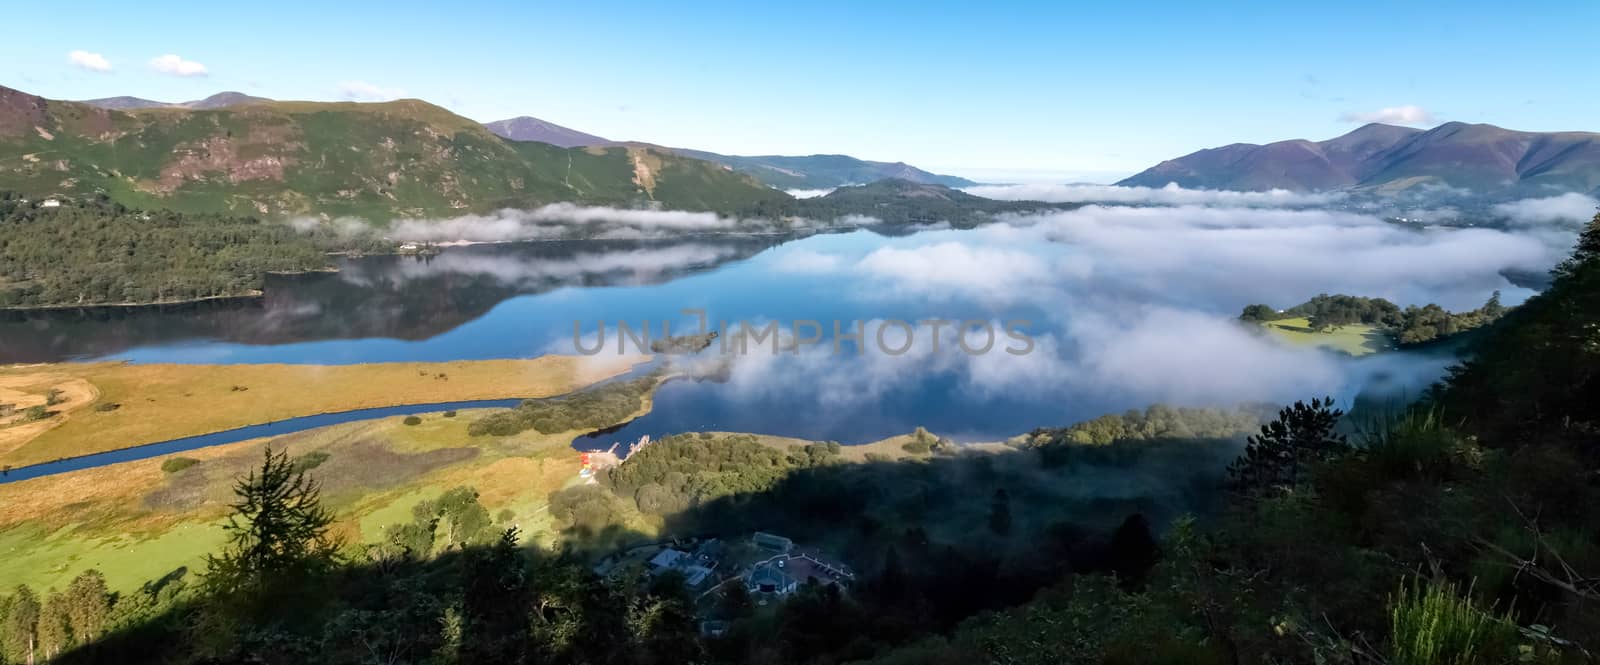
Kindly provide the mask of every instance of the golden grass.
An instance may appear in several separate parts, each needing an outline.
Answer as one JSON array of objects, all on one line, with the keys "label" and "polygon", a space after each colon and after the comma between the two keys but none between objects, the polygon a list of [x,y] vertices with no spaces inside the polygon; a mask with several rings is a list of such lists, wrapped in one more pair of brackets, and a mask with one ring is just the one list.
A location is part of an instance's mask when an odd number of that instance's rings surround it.
[{"label": "golden grass", "polygon": [[[0,465],[19,466],[315,414],[385,406],[471,400],[554,396],[626,372],[639,358],[586,359],[567,356],[547,356],[526,360],[461,361],[438,363],[389,363],[337,366],[293,365],[142,365],[118,363],[0,367],[0,381],[32,386],[44,381],[85,381],[98,391],[98,402],[121,404],[115,411],[84,410],[79,403],[71,414],[49,428],[0,439]],[[0,436],[16,428],[0,429]]]},{"label": "golden grass", "polygon": [[[545,508],[551,493],[578,482],[579,458],[569,444],[581,431],[545,435],[532,431],[506,437],[470,437],[466,431],[471,422],[494,410],[464,410],[451,419],[439,413],[421,414],[422,424],[408,426],[398,416],[341,424],[298,433],[204,448],[181,453],[0,485],[0,577],[11,576],[42,587],[64,581],[91,566],[101,569],[115,589],[127,590],[180,565],[197,566],[201,554],[213,550],[221,537],[219,519],[227,513],[233,475],[222,470],[241,470],[258,461],[262,445],[271,445],[297,455],[316,450],[331,454],[321,471],[340,474],[368,459],[360,456],[375,445],[396,453],[419,454],[450,448],[477,448],[478,456],[413,475],[373,478],[339,492],[324,491],[324,505],[335,513],[334,533],[350,544],[375,541],[383,525],[410,519],[410,507],[456,486],[473,486],[492,516],[511,508],[525,541],[554,546],[559,534]],[[198,503],[182,509],[152,506],[148,499],[182,480],[182,475],[207,471]],[[202,464],[174,475],[161,471],[161,463],[172,456],[194,457]],[[648,396],[639,410],[624,420],[646,415],[653,405]],[[328,488],[347,478],[341,474],[325,479]],[[7,547],[17,549],[8,564]]]}]

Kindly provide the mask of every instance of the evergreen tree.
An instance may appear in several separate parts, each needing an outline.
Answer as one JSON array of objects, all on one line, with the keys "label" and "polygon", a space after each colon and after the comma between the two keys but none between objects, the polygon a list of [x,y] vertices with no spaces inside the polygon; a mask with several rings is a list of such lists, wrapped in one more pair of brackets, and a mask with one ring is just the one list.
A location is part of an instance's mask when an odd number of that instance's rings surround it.
[{"label": "evergreen tree", "polygon": [[0,647],[3,647],[3,655],[8,662],[19,663],[34,663],[37,650],[37,631],[41,608],[37,594],[26,585],[19,585],[8,600],[3,625],[0,625]]},{"label": "evergreen tree", "polygon": [[1290,489],[1300,481],[1303,473],[1312,463],[1322,460],[1348,448],[1346,436],[1333,432],[1344,411],[1332,408],[1332,397],[1323,399],[1312,399],[1309,405],[1300,401],[1280,411],[1277,419],[1261,427],[1260,433],[1248,438],[1244,454],[1229,467],[1230,484],[1238,491],[1251,494],[1271,489]]},{"label": "evergreen tree", "polygon": [[530,617],[533,605],[532,590],[527,564],[517,547],[517,528],[511,528],[502,533],[500,539],[491,546],[466,550],[465,583],[462,600],[462,626],[460,658],[463,663],[499,663],[509,665],[524,662],[528,657],[531,638]]},{"label": "evergreen tree", "polygon": [[52,591],[48,596],[40,612],[37,625],[38,651],[47,659],[53,659],[71,646],[73,641],[69,623],[70,617],[66,601],[60,593]]},{"label": "evergreen tree", "polygon": [[319,485],[308,477],[304,470],[296,470],[288,454],[267,447],[261,467],[236,483],[234,491],[237,498],[225,528],[228,533],[228,541],[221,555],[207,555],[206,584],[216,593],[293,593],[316,576],[329,570],[336,560],[336,545],[328,533],[333,518],[320,504]]},{"label": "evergreen tree", "polygon": [[71,582],[65,594],[71,629],[76,642],[80,644],[90,643],[99,638],[104,631],[110,615],[110,596],[104,576],[97,570],[91,569],[81,574]]}]

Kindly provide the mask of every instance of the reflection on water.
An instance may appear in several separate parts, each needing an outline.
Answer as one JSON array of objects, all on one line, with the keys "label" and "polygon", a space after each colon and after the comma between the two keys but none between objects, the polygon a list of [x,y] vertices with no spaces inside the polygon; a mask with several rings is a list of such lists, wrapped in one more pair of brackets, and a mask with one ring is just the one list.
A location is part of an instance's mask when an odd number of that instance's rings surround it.
[{"label": "reflection on water", "polygon": [[[674,241],[573,241],[454,247],[431,259],[380,257],[341,260],[338,274],[273,278],[262,301],[251,306],[18,317],[0,323],[0,363],[102,358],[185,363],[342,363],[502,358],[576,352],[574,325],[590,336],[604,325],[614,334],[604,353],[616,353],[616,323],[688,330],[697,322],[683,310],[703,310],[711,323],[817,321],[826,335],[821,344],[789,352],[756,351],[729,359],[710,349],[696,359],[716,358],[718,381],[674,381],[661,388],[652,413],[586,444],[696,430],[743,431],[860,443],[922,426],[958,440],[995,439],[1159,402],[1192,406],[1285,401],[1331,394],[1347,403],[1364,390],[1416,395],[1454,359],[1445,349],[1358,357],[1283,345],[1235,319],[1243,305],[1265,302],[1284,307],[1323,292],[1385,297],[1405,305],[1436,301],[1451,307],[1474,306],[1501,289],[1512,303],[1523,294],[1503,274],[1528,267],[1537,251],[1479,253],[1517,240],[1481,232],[1394,231],[1374,220],[1313,212],[1100,210],[1090,209],[972,230],[929,230],[890,237],[867,232],[802,237],[706,236]],[[907,354],[832,352],[830,323],[878,325],[891,319],[913,323],[917,342]],[[1033,343],[1028,354],[1008,355],[1005,337],[989,353],[969,354],[954,347],[952,321],[1021,322]],[[1354,253],[1367,258],[1358,270],[1344,257]],[[942,348],[935,350],[932,331],[943,328]]]},{"label": "reflection on water", "polygon": [[[480,317],[508,298],[570,287],[634,286],[657,283],[748,257],[785,240],[775,236],[714,236],[672,243],[649,241],[565,241],[480,245],[453,248],[435,257],[380,256],[338,260],[339,272],[268,277],[265,296],[256,302],[212,303],[141,309],[109,308],[56,312],[0,314],[0,363],[28,363],[112,357],[144,347],[189,348],[189,354],[159,358],[177,362],[226,362],[234,360],[206,352],[218,343],[249,345],[286,345],[320,341],[377,338],[417,341],[431,339]],[[338,357],[312,357],[297,349],[287,349],[282,353],[254,354],[252,362],[356,362]]]}]

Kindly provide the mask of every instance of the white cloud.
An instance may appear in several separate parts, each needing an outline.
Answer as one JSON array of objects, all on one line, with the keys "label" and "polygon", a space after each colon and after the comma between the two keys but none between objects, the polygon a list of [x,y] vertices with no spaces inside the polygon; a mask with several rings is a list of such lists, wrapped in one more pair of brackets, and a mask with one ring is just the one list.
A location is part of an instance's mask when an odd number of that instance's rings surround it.
[{"label": "white cloud", "polygon": [[1493,209],[1495,213],[1506,217],[1515,223],[1522,225],[1540,225],[1552,223],[1567,225],[1581,225],[1594,218],[1600,207],[1600,201],[1593,197],[1578,193],[1568,193],[1557,196],[1540,198],[1530,198],[1495,205]]},{"label": "white cloud", "polygon": [[112,70],[112,66],[108,59],[101,54],[82,50],[73,50],[68,53],[67,59],[70,64],[85,69],[98,72],[108,72]]},{"label": "white cloud", "polygon": [[821,189],[793,189],[785,190],[786,193],[793,197],[802,199],[823,196],[832,192],[835,188],[823,188]]},{"label": "white cloud", "polygon": [[1356,123],[1379,123],[1403,125],[1431,125],[1436,121],[1432,113],[1416,105],[1404,105],[1396,107],[1389,107],[1370,112],[1346,112],[1339,116],[1340,121]]},{"label": "white cloud", "polygon": [[1023,298],[1029,290],[1050,284],[1053,280],[1048,262],[1039,256],[1017,249],[975,246],[955,241],[910,248],[884,247],[875,250],[860,260],[854,268],[866,275],[892,283],[899,291],[916,293],[933,298],[961,295],[978,298],[990,303],[1010,303]]},{"label": "white cloud", "polygon": [[149,67],[158,72],[184,77],[206,76],[209,72],[206,66],[198,62],[184,59],[176,54],[167,54],[156,57],[149,61]]},{"label": "white cloud", "polygon": [[403,89],[384,87],[361,81],[343,81],[338,84],[338,90],[341,97],[350,101],[387,101],[403,97],[407,94]]},{"label": "white cloud", "polygon": [[1336,193],[1299,193],[1281,189],[1259,192],[1195,189],[1182,188],[1173,182],[1161,188],[1084,184],[1052,184],[984,185],[962,188],[966,193],[998,200],[1028,200],[1048,202],[1092,202],[1179,205],[1185,204],[1254,207],[1287,207],[1327,204],[1342,197]]}]

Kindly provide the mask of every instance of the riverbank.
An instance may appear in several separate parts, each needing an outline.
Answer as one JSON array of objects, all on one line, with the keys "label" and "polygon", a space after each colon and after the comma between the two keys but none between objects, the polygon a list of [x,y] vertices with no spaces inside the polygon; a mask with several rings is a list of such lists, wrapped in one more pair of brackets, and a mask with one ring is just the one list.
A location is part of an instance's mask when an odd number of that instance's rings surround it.
[{"label": "riverbank", "polygon": [[0,383],[14,393],[14,404],[34,396],[41,404],[50,391],[86,383],[91,389],[48,407],[50,414],[41,419],[0,428],[0,466],[17,467],[312,415],[413,404],[556,396],[625,373],[644,360],[638,357],[583,358],[551,355],[538,358],[432,363],[416,362],[329,366],[311,365],[183,365],[111,363],[32,365],[0,368]]}]

